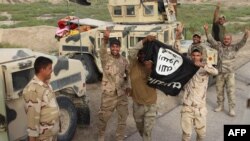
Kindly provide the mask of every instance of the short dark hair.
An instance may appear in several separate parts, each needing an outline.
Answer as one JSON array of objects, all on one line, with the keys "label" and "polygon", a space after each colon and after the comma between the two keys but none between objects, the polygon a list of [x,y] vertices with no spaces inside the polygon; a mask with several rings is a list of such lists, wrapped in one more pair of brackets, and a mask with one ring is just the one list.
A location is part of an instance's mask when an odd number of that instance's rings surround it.
[{"label": "short dark hair", "polygon": [[192,50],[191,54],[195,52],[198,52],[202,54],[202,51],[196,48]]},{"label": "short dark hair", "polygon": [[111,47],[114,43],[115,44],[119,46],[121,46],[121,44],[119,40],[115,38],[113,39],[114,38],[110,39],[110,45]]},{"label": "short dark hair", "polygon": [[38,57],[35,61],[34,66],[35,74],[38,74],[42,68],[46,68],[48,65],[53,63],[51,59],[44,57],[40,56],[42,57]]}]

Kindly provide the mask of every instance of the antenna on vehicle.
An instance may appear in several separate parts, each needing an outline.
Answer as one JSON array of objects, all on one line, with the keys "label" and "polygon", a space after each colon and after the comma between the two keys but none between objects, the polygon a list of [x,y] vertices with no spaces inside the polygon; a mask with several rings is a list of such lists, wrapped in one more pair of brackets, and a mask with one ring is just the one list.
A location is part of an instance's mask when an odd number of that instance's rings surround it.
[{"label": "antenna on vehicle", "polygon": [[77,9],[77,1],[75,0],[74,1],[76,4],[75,5],[76,9],[75,7],[76,11],[75,13],[77,13],[74,15],[78,15],[76,17],[78,17],[77,20],[77,28],[79,32],[79,38],[80,42],[79,40],[80,46],[80,53],[82,57],[83,53],[82,42],[81,38],[80,29],[80,23],[78,14],[79,12],[78,7]]}]

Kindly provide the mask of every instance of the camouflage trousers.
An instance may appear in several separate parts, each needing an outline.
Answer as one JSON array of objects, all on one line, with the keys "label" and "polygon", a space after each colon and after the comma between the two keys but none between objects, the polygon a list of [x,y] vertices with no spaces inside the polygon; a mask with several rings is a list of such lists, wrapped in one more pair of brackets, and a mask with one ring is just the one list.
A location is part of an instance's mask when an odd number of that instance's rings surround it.
[{"label": "camouflage trousers", "polygon": [[99,136],[104,136],[107,123],[115,109],[116,109],[118,116],[118,123],[116,133],[116,140],[119,141],[123,141],[125,133],[127,116],[128,116],[128,100],[127,95],[122,95],[118,96],[117,93],[118,92],[103,92],[102,95],[101,99],[101,103],[100,110],[98,114],[99,118],[99,122],[98,126],[99,130]]},{"label": "camouflage trousers", "polygon": [[234,108],[235,106],[235,74],[233,73],[222,73],[218,75],[217,74],[216,81],[216,85],[217,97],[217,101],[218,105],[224,105],[224,88],[226,88],[227,95],[228,97],[228,101],[230,108]]},{"label": "camouflage trousers", "polygon": [[137,130],[138,128],[139,133],[143,139],[143,141],[151,141],[151,134],[153,127],[155,123],[156,114],[157,108],[156,104],[146,105],[139,104],[135,102],[133,104],[133,114],[136,124]]},{"label": "camouflage trousers", "polygon": [[181,112],[181,118],[182,136],[182,141],[190,141],[192,133],[193,128],[193,126],[197,134],[196,141],[203,141],[206,135],[206,119],[207,111],[206,107],[199,108],[195,107],[187,106],[183,106]]}]

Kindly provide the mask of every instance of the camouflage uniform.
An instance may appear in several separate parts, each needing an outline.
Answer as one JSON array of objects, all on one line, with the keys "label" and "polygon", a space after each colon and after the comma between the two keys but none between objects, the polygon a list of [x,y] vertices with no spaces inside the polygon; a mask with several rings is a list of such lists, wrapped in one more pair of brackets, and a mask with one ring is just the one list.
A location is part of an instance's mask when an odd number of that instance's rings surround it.
[{"label": "camouflage uniform", "polygon": [[208,84],[209,74],[215,75],[218,74],[218,70],[212,66],[210,65],[205,65],[204,68],[200,68],[188,83],[185,85],[183,95],[184,93],[183,100],[183,106],[181,112],[181,125],[183,133],[182,137],[182,141],[190,141],[191,136],[192,132],[192,128],[194,125],[197,135],[197,141],[202,141],[204,138],[206,134],[206,116],[207,112],[206,103],[206,96]]},{"label": "camouflage uniform", "polygon": [[144,105],[146,104],[139,104],[135,102],[133,104],[133,114],[136,124],[137,129],[140,135],[143,139],[143,141],[151,141],[151,133],[155,123],[157,108],[156,104]]},{"label": "camouflage uniform", "polygon": [[56,99],[55,95],[52,90],[52,86],[48,85],[41,81],[35,76],[28,85],[24,88],[23,93],[23,97],[25,101],[25,109],[27,113],[28,122],[28,126],[27,133],[28,131],[28,136],[34,137],[38,137],[36,141],[56,141],[56,137],[58,133],[59,129],[59,108]]},{"label": "camouflage uniform", "polygon": [[[147,85],[147,79],[150,74],[145,68],[144,64],[140,63],[135,57],[136,56],[130,56],[129,59],[130,59],[131,67],[130,76],[131,84],[132,88],[131,95],[133,99],[133,114],[136,124],[137,130],[138,128],[139,133],[143,139],[143,141],[151,141],[151,134],[155,121],[157,108],[156,104],[157,98],[157,94],[155,89]],[[136,45],[140,48],[142,47],[142,42],[140,42]]]},{"label": "camouflage uniform", "polygon": [[217,67],[219,72],[219,75],[217,75],[216,81],[217,101],[218,105],[224,105],[224,87],[226,87],[228,97],[229,107],[231,109],[233,109],[235,106],[235,77],[233,65],[235,61],[235,58],[236,54],[239,50],[241,48],[244,46],[247,40],[248,39],[244,36],[241,41],[236,44],[233,44],[229,46],[226,46],[220,42],[215,41],[211,35],[210,33],[208,36],[208,42],[211,43],[212,47],[218,50],[218,63]]},{"label": "camouflage uniform", "polygon": [[99,114],[98,112],[100,122],[98,126],[99,130],[99,136],[105,137],[104,136],[105,130],[107,123],[111,116],[115,108],[118,114],[118,126],[116,132],[116,140],[120,140],[119,141],[124,139],[125,130],[126,126],[126,121],[128,114],[128,101],[126,93],[126,88],[129,88],[128,79],[128,74],[129,66],[127,60],[123,56],[119,56],[118,58],[113,57],[111,54],[108,54],[107,49],[105,44],[103,42],[103,45],[100,50],[100,53],[101,61],[103,69],[102,90],[101,104]]},{"label": "camouflage uniform", "polygon": [[203,62],[207,62],[207,52],[205,46],[201,43],[197,43],[199,44],[191,44],[189,48],[188,47],[188,51],[187,54],[190,59],[191,59],[191,53],[194,49],[198,48],[197,49],[201,50],[202,54],[202,60]]}]

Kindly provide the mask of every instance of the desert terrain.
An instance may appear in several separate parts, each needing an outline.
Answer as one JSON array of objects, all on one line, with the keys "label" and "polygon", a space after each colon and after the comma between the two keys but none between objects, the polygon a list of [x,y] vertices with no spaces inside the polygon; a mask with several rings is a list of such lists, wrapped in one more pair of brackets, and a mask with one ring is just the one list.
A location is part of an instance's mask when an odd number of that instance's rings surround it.
[{"label": "desert terrain", "polygon": [[[25,27],[14,28],[4,29],[0,29],[0,43],[8,43],[17,45],[37,51],[50,54],[55,53],[58,51],[59,42],[54,38],[56,27],[52,26],[47,26],[43,25],[45,26]],[[96,126],[97,122],[97,114],[99,109],[100,101],[101,96],[100,83],[87,85],[87,94],[89,98],[90,102],[91,118],[91,123],[89,126],[82,128],[78,128],[74,137],[73,141],[81,141],[85,139],[89,141],[96,141],[97,137],[97,130]],[[158,107],[158,119],[163,115],[165,115],[178,105],[179,105],[180,101],[180,97],[175,97],[167,96],[160,92],[158,92],[158,99],[157,103]],[[235,63],[235,68],[240,68],[244,64],[250,61],[250,38],[247,43],[243,49],[241,49],[237,56],[237,63]],[[127,123],[127,128],[126,135],[129,136],[136,131],[134,120],[132,114],[132,99],[130,98],[129,109],[129,115]],[[116,123],[116,113],[114,113],[111,120],[109,122],[106,133],[107,133],[106,139],[113,140],[115,131]],[[221,0],[224,6],[231,6],[233,5],[239,8],[242,6],[250,6],[250,0],[237,0],[237,2],[232,0]],[[215,0],[180,0],[180,3],[193,3],[198,5],[202,2],[209,3],[207,4],[214,3]],[[2,0],[0,3],[5,3],[14,4],[20,2],[29,2],[35,0]],[[243,31],[237,33],[233,35],[233,42],[236,43],[241,39],[243,35]],[[63,1],[61,0],[49,0],[54,4]],[[249,17],[244,17],[246,20],[246,22],[250,22],[250,14]],[[202,40],[205,40],[204,35]]]}]

